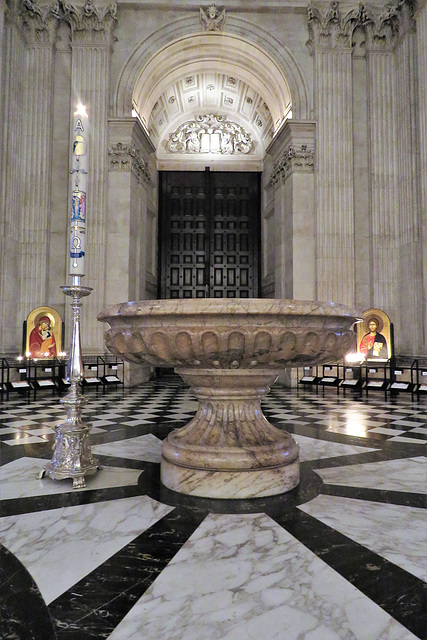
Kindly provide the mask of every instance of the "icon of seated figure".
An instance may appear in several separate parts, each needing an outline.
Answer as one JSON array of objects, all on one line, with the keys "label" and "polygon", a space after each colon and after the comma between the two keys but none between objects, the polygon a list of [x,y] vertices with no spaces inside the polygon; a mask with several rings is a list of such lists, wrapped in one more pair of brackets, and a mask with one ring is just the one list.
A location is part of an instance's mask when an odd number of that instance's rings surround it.
[{"label": "icon of seated figure", "polygon": [[366,359],[377,358],[388,358],[388,351],[386,338],[381,333],[377,331],[378,327],[378,323],[375,318],[371,318],[368,324],[369,332],[364,335],[360,343],[359,351],[364,355]]},{"label": "icon of seated figure", "polygon": [[42,316],[36,323],[34,328],[31,332],[29,340],[29,349],[30,357],[36,358],[57,356],[56,343],[51,326],[51,319],[47,316]]}]

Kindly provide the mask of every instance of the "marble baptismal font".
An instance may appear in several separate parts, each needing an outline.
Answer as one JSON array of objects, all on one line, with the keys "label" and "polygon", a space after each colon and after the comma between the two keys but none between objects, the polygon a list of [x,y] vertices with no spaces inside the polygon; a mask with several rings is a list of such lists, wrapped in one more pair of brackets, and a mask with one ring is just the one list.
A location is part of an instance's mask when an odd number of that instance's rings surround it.
[{"label": "marble baptismal font", "polygon": [[108,322],[110,326],[105,335],[107,347],[117,356],[131,362],[158,367],[172,367],[190,386],[198,401],[198,409],[194,418],[184,427],[171,431],[162,444],[161,481],[166,487],[180,493],[203,497],[233,499],[271,496],[292,490],[299,482],[299,447],[290,434],[271,425],[261,411],[261,401],[279,375],[287,367],[321,364],[339,360],[354,347],[353,324],[359,320],[357,312],[339,304],[273,299],[181,299],[176,300],[148,300],[118,304],[99,314],[98,320]]}]

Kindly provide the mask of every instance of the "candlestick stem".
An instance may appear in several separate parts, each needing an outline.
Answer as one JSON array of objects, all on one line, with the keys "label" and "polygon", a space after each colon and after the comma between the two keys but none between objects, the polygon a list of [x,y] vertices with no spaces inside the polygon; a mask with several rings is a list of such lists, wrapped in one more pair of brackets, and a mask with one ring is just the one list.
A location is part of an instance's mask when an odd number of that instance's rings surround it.
[{"label": "candlestick stem", "polygon": [[55,427],[56,437],[53,449],[54,453],[51,461],[47,463],[41,473],[41,478],[45,475],[56,480],[67,478],[73,478],[73,488],[85,488],[85,475],[93,475],[98,471],[98,465],[92,455],[89,434],[91,427],[89,422],[83,420],[81,414],[82,408],[87,401],[80,390],[80,383],[84,377],[80,330],[80,312],[82,305],[81,298],[90,295],[92,288],[80,286],[80,276],[72,276],[72,286],[61,286],[64,294],[72,297],[72,331],[70,353],[67,365],[67,378],[71,386],[68,394],[59,401],[67,406],[67,417],[65,421]]}]

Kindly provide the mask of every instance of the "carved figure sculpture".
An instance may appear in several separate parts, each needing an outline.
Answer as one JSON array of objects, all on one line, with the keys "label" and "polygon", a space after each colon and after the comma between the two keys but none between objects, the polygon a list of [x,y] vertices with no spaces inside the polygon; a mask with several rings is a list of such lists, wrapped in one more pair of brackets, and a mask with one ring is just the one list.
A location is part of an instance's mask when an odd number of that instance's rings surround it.
[{"label": "carved figure sculpture", "polygon": [[200,11],[200,20],[204,31],[219,31],[223,28],[225,21],[225,8],[220,12],[216,6],[217,5],[210,5],[205,11],[201,6]]}]

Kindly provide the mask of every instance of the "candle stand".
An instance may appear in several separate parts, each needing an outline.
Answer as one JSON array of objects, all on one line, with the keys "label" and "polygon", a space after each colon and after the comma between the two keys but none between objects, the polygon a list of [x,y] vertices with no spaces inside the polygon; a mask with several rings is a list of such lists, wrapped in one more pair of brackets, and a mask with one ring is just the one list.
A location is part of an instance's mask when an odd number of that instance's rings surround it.
[{"label": "candle stand", "polygon": [[56,437],[53,449],[54,453],[51,461],[47,463],[41,473],[39,477],[47,476],[55,480],[73,478],[73,488],[77,489],[86,487],[85,476],[95,474],[99,468],[97,462],[92,455],[89,434],[91,425],[81,417],[82,408],[87,402],[80,389],[80,384],[84,376],[81,346],[80,325],[80,310],[82,305],[81,298],[90,295],[92,288],[80,286],[80,276],[73,276],[73,285],[60,287],[65,294],[73,298],[71,305],[73,313],[72,322],[72,334],[69,359],[67,363],[67,378],[71,384],[69,393],[59,401],[67,407],[68,414],[65,421],[55,427]]}]

